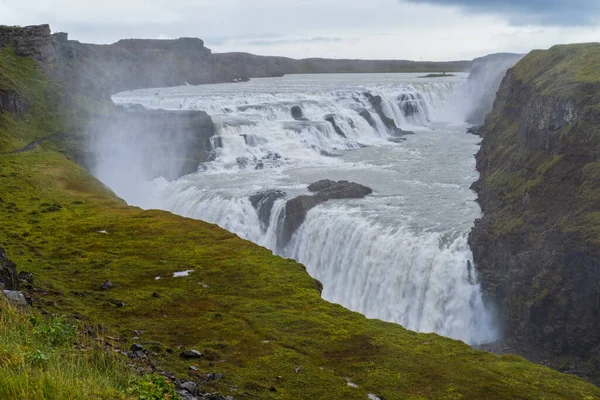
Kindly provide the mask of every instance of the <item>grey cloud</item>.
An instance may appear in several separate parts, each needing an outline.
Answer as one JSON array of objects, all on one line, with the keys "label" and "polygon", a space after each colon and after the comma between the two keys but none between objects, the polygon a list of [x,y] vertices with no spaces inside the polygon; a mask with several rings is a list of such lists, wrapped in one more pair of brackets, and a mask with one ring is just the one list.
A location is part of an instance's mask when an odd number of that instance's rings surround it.
[{"label": "grey cloud", "polygon": [[509,22],[515,25],[544,25],[565,26],[592,25],[600,22],[600,0],[594,0],[406,0],[407,2],[449,6],[456,6],[468,12],[495,14],[501,15],[508,18]]}]

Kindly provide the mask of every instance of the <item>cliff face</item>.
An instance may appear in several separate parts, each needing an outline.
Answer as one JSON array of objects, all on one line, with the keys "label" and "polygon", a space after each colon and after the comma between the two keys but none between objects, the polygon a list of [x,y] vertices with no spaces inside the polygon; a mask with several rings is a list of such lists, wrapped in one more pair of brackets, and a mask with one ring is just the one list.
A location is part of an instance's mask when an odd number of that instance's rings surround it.
[{"label": "cliff face", "polygon": [[519,54],[505,53],[498,53],[475,59],[472,64],[467,84],[468,98],[471,104],[471,110],[467,117],[468,122],[478,126],[482,125],[486,116],[492,109],[494,100],[502,80],[507,70],[516,64],[523,56]]},{"label": "cliff face", "polygon": [[543,360],[563,370],[597,378],[600,370],[600,226],[600,73],[597,68],[600,63],[600,44],[555,46],[547,51],[533,51],[506,74],[499,91],[492,112],[488,115],[481,131],[484,136],[482,147],[477,157],[477,167],[482,176],[474,186],[485,217],[477,221],[470,237],[470,242],[483,286],[490,300],[495,302],[503,319],[506,340],[510,347],[534,359]]}]

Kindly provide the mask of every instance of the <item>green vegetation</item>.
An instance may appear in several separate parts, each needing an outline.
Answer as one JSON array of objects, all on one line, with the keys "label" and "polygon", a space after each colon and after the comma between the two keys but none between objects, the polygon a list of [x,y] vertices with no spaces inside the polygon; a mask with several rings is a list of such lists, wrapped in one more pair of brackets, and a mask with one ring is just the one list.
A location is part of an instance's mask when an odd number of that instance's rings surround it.
[{"label": "green vegetation", "polygon": [[502,210],[496,222],[494,232],[498,234],[514,234],[516,230],[525,233],[532,230],[539,230],[544,224],[578,236],[595,245],[600,245],[600,226],[595,216],[600,210],[600,168],[594,158],[600,151],[600,128],[597,122],[600,112],[600,70],[596,67],[600,61],[600,44],[583,44],[579,45],[556,46],[547,51],[533,51],[513,68],[512,73],[515,87],[536,87],[538,103],[550,104],[568,101],[580,110],[577,120],[557,132],[557,143],[553,151],[531,149],[523,145],[522,121],[511,119],[510,110],[523,108],[522,104],[507,104],[505,110],[496,110],[487,118],[486,129],[488,147],[495,150],[486,152],[484,161],[492,173],[484,176],[486,186],[502,200]]},{"label": "green vegetation", "polygon": [[[170,395],[173,400],[177,399],[173,386],[163,378],[154,376],[136,377],[124,362],[103,349],[103,342],[77,333],[76,328],[62,318],[45,319],[36,313],[32,314],[23,311],[8,303],[4,298],[0,297],[0,399],[82,399],[99,398],[104,399],[167,398],[165,394]],[[78,343],[79,350],[73,344],[74,340]]]},{"label": "green vegetation", "polygon": [[[513,356],[499,356],[474,350],[465,344],[432,334],[416,334],[394,324],[369,319],[321,299],[317,284],[299,263],[273,256],[271,252],[210,224],[158,211],[145,211],[127,205],[60,151],[60,145],[45,143],[28,153],[0,156],[0,244],[20,269],[34,273],[36,286],[45,290],[31,293],[36,307],[57,315],[77,314],[90,323],[101,323],[123,349],[133,344],[134,330],[143,331],[139,343],[153,352],[160,367],[186,377],[192,364],[200,369],[190,377],[199,380],[204,391],[215,391],[241,399],[366,399],[369,393],[387,399],[600,399],[600,390],[577,377],[564,375]],[[49,135],[62,120],[36,99],[44,99],[57,89],[30,79],[13,79],[11,85],[34,104],[25,119],[13,118],[13,125],[0,124],[0,136],[9,147],[18,139]],[[132,395],[144,398],[139,391],[168,391],[160,381],[127,383],[109,356],[99,356],[102,363],[84,359],[93,373],[85,385],[70,381],[90,398]],[[44,369],[44,382],[65,380],[79,371],[69,372],[61,357],[75,357],[59,338],[42,346],[24,336],[22,350],[17,350],[19,340],[7,337],[16,347],[8,353],[23,358],[21,365],[51,364],[57,367]],[[37,77],[36,65],[5,53],[0,75],[0,83],[17,73]],[[191,362],[179,358],[180,348],[203,352],[205,358]],[[18,369],[11,379],[19,387],[30,376]],[[206,374],[216,372],[226,374],[222,380],[206,380]],[[50,336],[60,338],[71,330],[58,328]],[[173,272],[193,270],[188,277],[173,278]],[[99,286],[108,279],[116,286],[106,291]],[[26,335],[36,335],[36,330],[24,329]],[[41,126],[34,123],[41,120],[50,125]],[[349,387],[348,378],[359,387]],[[137,388],[138,393],[125,390],[129,387]]]}]

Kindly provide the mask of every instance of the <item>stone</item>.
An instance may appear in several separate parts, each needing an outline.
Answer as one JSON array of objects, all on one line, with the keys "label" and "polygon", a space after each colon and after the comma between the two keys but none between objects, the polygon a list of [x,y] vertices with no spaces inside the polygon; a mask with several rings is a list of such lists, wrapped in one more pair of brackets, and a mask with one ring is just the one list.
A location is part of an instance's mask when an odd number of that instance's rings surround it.
[{"label": "stone", "polygon": [[180,353],[180,357],[186,359],[199,359],[203,357],[203,354],[196,350],[187,350]]},{"label": "stone", "polygon": [[279,190],[267,190],[255,194],[249,197],[250,202],[257,212],[262,229],[264,233],[268,229],[273,206],[276,201],[287,196],[286,192]]},{"label": "stone", "polygon": [[27,306],[28,303],[26,298],[23,293],[18,291],[4,290],[4,293],[7,299],[17,305],[22,306]]},{"label": "stone", "polygon": [[107,280],[99,287],[104,290],[109,290],[114,288],[115,287],[111,281]]},{"label": "stone", "polygon": [[193,395],[196,395],[198,391],[198,384],[194,382],[188,381],[190,382],[185,382],[180,385],[182,389],[187,391],[188,392]]},{"label": "stone", "polygon": [[4,249],[0,248],[0,281],[4,286],[4,290],[19,290],[19,282],[16,270],[16,266],[7,256]]},{"label": "stone", "polygon": [[337,134],[343,138],[344,138],[348,137],[346,135],[337,123],[334,115],[329,115],[325,116],[324,120],[331,124]]},{"label": "stone", "polygon": [[33,273],[29,272],[21,271],[18,276],[20,281],[24,283],[34,284],[34,278]]},{"label": "stone", "polygon": [[135,352],[139,351],[143,351],[144,349],[144,347],[142,345],[138,344],[133,344],[130,349],[131,351]]},{"label": "stone", "polygon": [[308,118],[305,117],[302,108],[299,106],[296,105],[291,108],[291,114],[293,119],[300,121],[308,121]]},{"label": "stone", "polygon": [[285,247],[291,238],[294,232],[301,226],[305,219],[307,212],[318,205],[333,199],[358,199],[363,198],[372,193],[372,189],[360,184],[347,181],[342,181],[336,182],[328,180],[322,180],[309,185],[309,190],[316,193],[312,195],[302,195],[290,200],[286,204],[284,218],[282,229],[278,236],[278,247],[281,248]]}]

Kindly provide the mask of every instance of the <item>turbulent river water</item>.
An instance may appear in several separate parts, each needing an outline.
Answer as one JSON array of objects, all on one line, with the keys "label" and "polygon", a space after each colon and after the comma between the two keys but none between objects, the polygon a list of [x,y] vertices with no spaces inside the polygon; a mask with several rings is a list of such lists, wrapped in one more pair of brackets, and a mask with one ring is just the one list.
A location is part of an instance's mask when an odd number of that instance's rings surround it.
[{"label": "turbulent river water", "polygon": [[[202,166],[199,172],[170,182],[161,178],[148,182],[142,180],[128,167],[118,174],[100,164],[95,174],[129,203],[146,208],[158,208],[217,224],[278,254],[298,260],[324,285],[323,297],[370,317],[398,323],[411,330],[437,333],[473,344],[493,341],[497,334],[490,312],[485,308],[472,264],[472,256],[466,238],[480,211],[470,186],[477,178],[474,158],[480,138],[468,134],[460,104],[464,101],[466,74],[442,78],[420,78],[415,74],[333,74],[329,75],[294,75],[281,78],[257,79],[247,83],[194,86],[134,91],[115,95],[112,100],[120,104],[141,104],[149,108],[205,110],[216,123],[221,143],[215,160]],[[278,247],[279,227],[286,200],[307,192],[307,185],[321,179],[348,180],[368,186],[375,192],[362,200],[332,200],[309,211],[306,220],[284,247]],[[249,198],[252,194],[271,189],[283,190],[286,196],[275,201],[268,221],[261,221]],[[382,96],[380,111],[402,129],[416,132],[398,139],[374,107],[373,96]],[[293,106],[301,107],[304,120],[292,119]],[[133,156],[123,160],[105,159],[112,164],[134,160]]]}]

